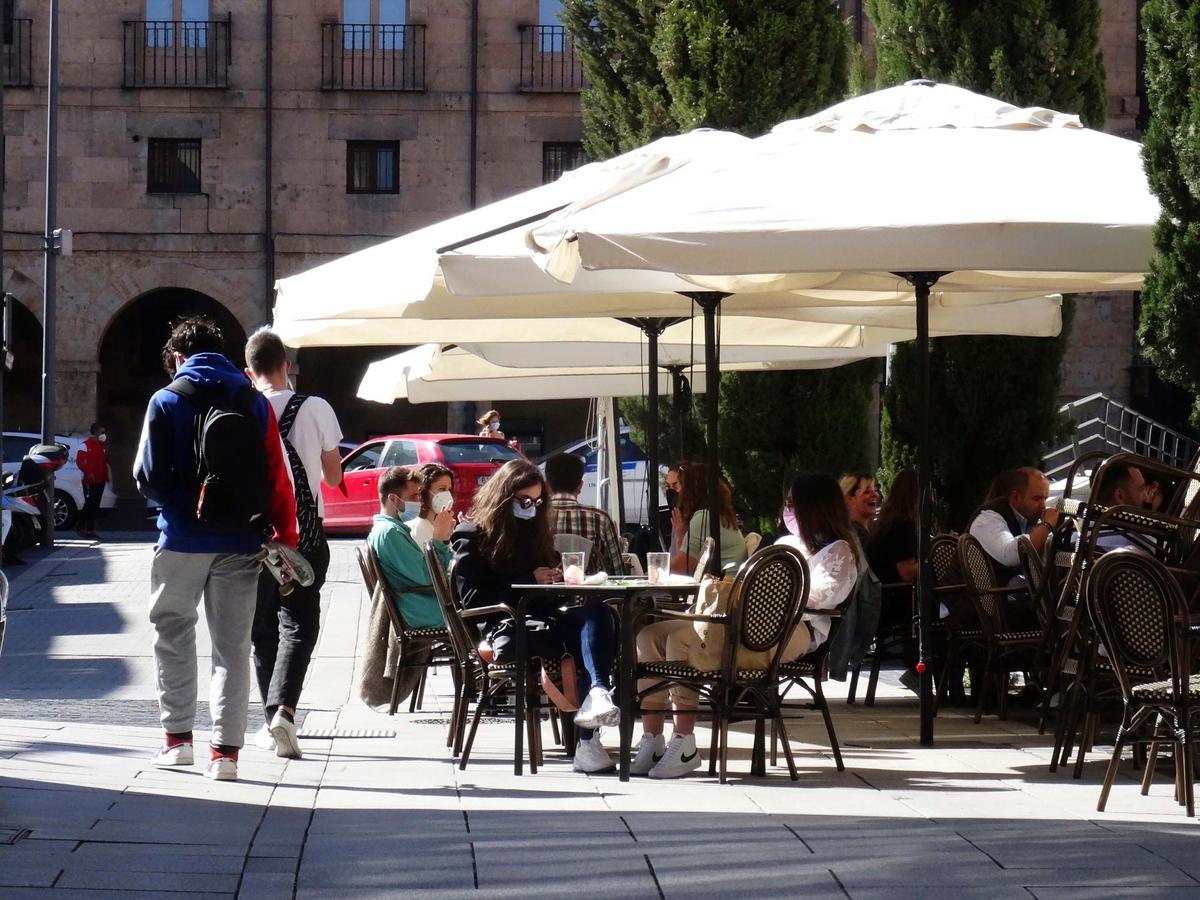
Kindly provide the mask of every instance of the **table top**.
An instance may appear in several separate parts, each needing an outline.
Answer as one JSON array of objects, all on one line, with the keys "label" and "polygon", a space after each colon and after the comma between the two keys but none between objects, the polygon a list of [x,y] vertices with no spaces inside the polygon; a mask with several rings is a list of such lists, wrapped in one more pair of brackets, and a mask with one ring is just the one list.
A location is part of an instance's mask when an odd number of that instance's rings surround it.
[{"label": "table top", "polygon": [[623,576],[598,584],[568,584],[560,582],[551,584],[513,584],[512,589],[526,593],[541,592],[566,593],[603,593],[609,595],[633,592],[659,592],[677,594],[685,594],[697,592],[700,583],[691,579],[680,577],[673,577],[670,581],[651,584],[647,577]]}]

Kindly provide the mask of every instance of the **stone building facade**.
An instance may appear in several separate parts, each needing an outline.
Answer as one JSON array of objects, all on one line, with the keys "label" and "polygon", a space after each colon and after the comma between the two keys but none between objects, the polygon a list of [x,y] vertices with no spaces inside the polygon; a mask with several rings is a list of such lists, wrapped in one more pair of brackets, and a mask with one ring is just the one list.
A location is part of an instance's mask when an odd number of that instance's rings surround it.
[{"label": "stone building facade", "polygon": [[[272,280],[531,186],[579,158],[579,76],[552,30],[553,0],[76,0],[60,0],[59,225],[74,229],[74,255],[59,260],[57,422],[60,431],[81,432],[98,414],[110,421],[118,470],[132,450],[146,397],[164,381],[158,353],[170,319],[192,309],[217,315],[235,341],[269,318]],[[11,43],[4,46],[6,152],[4,285],[17,299],[17,368],[7,382],[8,428],[38,428],[43,213],[45,176],[47,3],[15,0]],[[447,428],[445,406],[374,406],[353,400],[356,382],[370,360],[394,351],[388,347],[301,352],[299,387],[328,395],[338,407],[348,436]],[[1127,296],[1080,305],[1064,391],[1072,396],[1100,389],[1121,398],[1128,395],[1134,305]],[[1135,134],[1139,107],[1136,4],[1130,0],[1104,0],[1103,40],[1109,87],[1109,130]],[[586,405],[562,402],[505,406],[505,426],[547,449],[583,431]],[[847,0],[847,16],[861,16],[856,0]]]}]

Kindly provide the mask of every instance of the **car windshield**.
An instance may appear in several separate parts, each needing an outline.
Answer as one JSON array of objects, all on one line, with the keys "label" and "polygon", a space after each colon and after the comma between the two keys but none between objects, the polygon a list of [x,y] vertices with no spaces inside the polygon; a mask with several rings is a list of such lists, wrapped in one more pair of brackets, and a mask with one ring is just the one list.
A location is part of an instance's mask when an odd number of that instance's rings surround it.
[{"label": "car windshield", "polygon": [[496,462],[501,463],[520,458],[520,454],[503,443],[478,440],[464,440],[460,441],[443,441],[439,443],[444,462],[448,464],[463,464]]}]

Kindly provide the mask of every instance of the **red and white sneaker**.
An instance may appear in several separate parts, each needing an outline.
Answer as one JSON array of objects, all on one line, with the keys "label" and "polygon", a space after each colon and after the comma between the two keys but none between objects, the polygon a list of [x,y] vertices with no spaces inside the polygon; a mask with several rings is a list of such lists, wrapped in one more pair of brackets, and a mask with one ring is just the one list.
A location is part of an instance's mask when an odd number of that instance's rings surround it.
[{"label": "red and white sneaker", "polygon": [[169,747],[164,744],[152,759],[152,764],[158,767],[169,767],[190,766],[194,765],[194,755],[193,744],[189,742],[183,742]]},{"label": "red and white sneaker", "polygon": [[232,781],[237,780],[238,771],[237,759],[230,756],[217,756],[211,759],[204,775],[212,780],[223,781]]}]

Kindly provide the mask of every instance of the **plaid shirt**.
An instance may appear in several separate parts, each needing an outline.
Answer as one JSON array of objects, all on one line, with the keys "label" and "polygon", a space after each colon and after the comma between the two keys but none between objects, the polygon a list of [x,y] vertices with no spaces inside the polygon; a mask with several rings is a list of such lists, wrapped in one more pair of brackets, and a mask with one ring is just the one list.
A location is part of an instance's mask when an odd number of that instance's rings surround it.
[{"label": "plaid shirt", "polygon": [[580,504],[574,495],[563,493],[556,493],[551,496],[551,506],[555,516],[555,532],[573,534],[592,540],[593,544],[587,567],[589,574],[602,570],[611,575],[624,575],[625,571],[618,535],[610,517],[602,510]]}]

